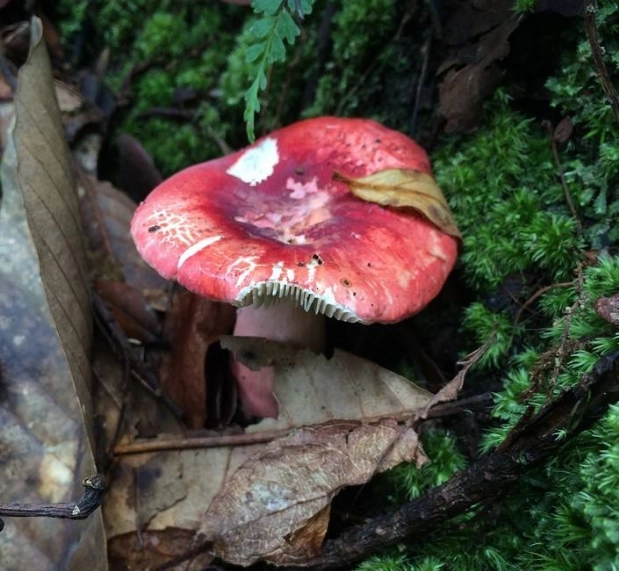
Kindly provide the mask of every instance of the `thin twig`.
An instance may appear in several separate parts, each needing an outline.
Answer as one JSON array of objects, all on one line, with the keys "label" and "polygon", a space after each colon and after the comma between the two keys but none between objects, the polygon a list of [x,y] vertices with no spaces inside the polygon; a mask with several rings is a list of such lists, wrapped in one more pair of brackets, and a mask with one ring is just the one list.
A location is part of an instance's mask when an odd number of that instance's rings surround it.
[{"label": "thin twig", "polygon": [[[69,519],[85,519],[101,505],[102,496],[105,488],[105,478],[101,475],[96,475],[85,478],[82,482],[84,489],[84,494],[78,501],[52,504],[22,504],[16,503],[4,504],[0,504],[0,516],[7,517],[45,517]],[[0,532],[4,527],[4,522],[0,518]]]},{"label": "thin twig", "polygon": [[[275,439],[285,436],[290,433],[293,428],[273,430],[252,433],[246,433],[178,438],[154,439],[145,439],[117,445],[112,452],[117,456],[156,452],[232,446],[242,446],[269,442]],[[459,414],[471,408],[482,408],[492,404],[492,395],[487,393],[451,402],[438,404],[431,409],[423,420]],[[411,412],[395,415],[397,421],[411,416]]]},{"label": "thin twig", "polygon": [[118,353],[120,360],[128,363],[131,374],[150,394],[161,402],[179,421],[182,417],[182,410],[162,391],[158,380],[143,362],[136,358],[130,344],[114,318],[107,304],[102,300],[98,294],[93,293],[93,303],[96,320],[114,352]]},{"label": "thin twig", "polygon": [[569,282],[564,282],[552,284],[540,288],[533,293],[520,307],[517,312],[513,322],[514,326],[518,324],[525,310],[537,299],[546,292],[556,288],[563,287],[569,287],[575,284],[574,280]]},{"label": "thin twig", "polygon": [[582,233],[582,224],[576,210],[564,173],[561,163],[554,134],[554,130],[550,121],[545,121],[544,124],[549,135],[553,157],[558,173],[561,184],[563,188],[567,204],[572,215],[577,225],[578,231]]},{"label": "thin twig", "polygon": [[260,432],[196,437],[156,439],[143,439],[124,444],[117,445],[113,450],[113,454],[118,456],[155,452],[234,446],[241,446],[268,442],[285,436],[291,432],[291,427],[286,429],[272,430]]},{"label": "thin twig", "polygon": [[603,89],[608,99],[614,114],[616,120],[619,124],[619,98],[609,75],[603,58],[604,48],[600,46],[597,31],[596,19],[597,9],[597,0],[585,0],[584,5],[584,16],[586,33],[591,49],[593,62],[595,67]]},{"label": "thin twig", "polygon": [[416,124],[421,102],[422,91],[425,84],[427,72],[432,39],[432,35],[430,35],[420,49],[421,61],[421,67],[417,81],[413,110],[412,114],[410,132],[412,137],[414,138],[416,134]]}]

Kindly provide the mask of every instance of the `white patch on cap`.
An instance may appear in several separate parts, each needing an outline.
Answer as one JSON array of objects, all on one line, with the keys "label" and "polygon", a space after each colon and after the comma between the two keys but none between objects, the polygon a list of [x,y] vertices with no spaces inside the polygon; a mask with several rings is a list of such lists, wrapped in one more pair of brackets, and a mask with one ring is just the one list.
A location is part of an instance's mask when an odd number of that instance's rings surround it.
[{"label": "white patch on cap", "polygon": [[220,240],[224,236],[219,235],[215,236],[212,236],[201,240],[189,247],[179,258],[177,266],[177,270],[180,270],[181,266],[191,257],[197,253],[205,249]]},{"label": "white patch on cap", "polygon": [[278,262],[272,266],[272,271],[271,275],[268,280],[271,281],[275,281],[279,280],[279,279],[283,273],[284,261],[279,261],[281,262]]},{"label": "white patch on cap", "polygon": [[301,200],[305,198],[308,194],[314,194],[318,192],[317,177],[313,177],[310,181],[305,183],[301,182],[294,181],[290,176],[286,182],[286,188],[292,191],[289,196],[290,198],[295,199]]},{"label": "white patch on cap", "polygon": [[308,274],[307,279],[308,283],[313,283],[316,277],[316,270],[321,264],[318,260],[314,259],[311,259],[306,265],[308,272]]},{"label": "white patch on cap", "polygon": [[245,280],[259,265],[254,261],[258,259],[258,256],[243,256],[232,263],[227,269],[226,274],[230,274],[229,273],[238,266],[245,264],[246,268],[238,275],[236,283],[236,287],[241,287]]},{"label": "white patch on cap", "polygon": [[270,138],[266,138],[259,144],[243,153],[239,159],[226,171],[229,175],[233,176],[252,186],[254,186],[267,179],[273,174],[275,165],[279,162],[279,157],[276,139]]}]

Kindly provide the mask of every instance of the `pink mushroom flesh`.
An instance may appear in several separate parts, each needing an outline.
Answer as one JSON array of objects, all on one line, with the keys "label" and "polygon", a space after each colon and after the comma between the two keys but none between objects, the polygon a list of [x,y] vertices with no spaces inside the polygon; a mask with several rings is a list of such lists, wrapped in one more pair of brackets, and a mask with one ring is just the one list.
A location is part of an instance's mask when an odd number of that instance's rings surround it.
[{"label": "pink mushroom flesh", "polygon": [[348,321],[391,323],[419,312],[439,292],[456,259],[458,242],[416,213],[386,208],[354,197],[346,184],[332,179],[335,171],[349,178],[358,178],[387,169],[402,168],[431,173],[428,155],[411,139],[369,120],[328,118],[306,120],[276,131],[247,148],[222,158],[191,167],[165,181],[138,207],[130,229],[141,256],[166,278],[173,278],[199,295],[240,306],[259,305],[266,297],[285,298],[302,309]]}]

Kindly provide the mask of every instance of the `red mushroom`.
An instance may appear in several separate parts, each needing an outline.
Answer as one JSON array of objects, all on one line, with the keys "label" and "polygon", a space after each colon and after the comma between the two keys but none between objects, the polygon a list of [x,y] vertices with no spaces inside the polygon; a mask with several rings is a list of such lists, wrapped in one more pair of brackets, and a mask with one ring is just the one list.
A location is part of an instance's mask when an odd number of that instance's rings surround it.
[{"label": "red mushroom", "polygon": [[[437,295],[456,260],[458,241],[413,210],[384,207],[355,197],[346,182],[389,169],[407,169],[432,174],[427,154],[412,140],[371,120],[326,117],[302,121],[269,134],[249,147],[228,156],[185,169],[159,185],[137,209],[130,229],[141,256],[163,276],[177,281],[200,296],[240,306],[234,334],[265,336],[320,350],[322,345],[322,330],[318,321],[322,314],[345,321],[367,323],[393,323],[415,314]],[[268,389],[257,402],[245,396],[245,411],[276,416],[278,406]],[[259,379],[264,372],[254,373],[235,363],[234,371],[237,376]]]}]

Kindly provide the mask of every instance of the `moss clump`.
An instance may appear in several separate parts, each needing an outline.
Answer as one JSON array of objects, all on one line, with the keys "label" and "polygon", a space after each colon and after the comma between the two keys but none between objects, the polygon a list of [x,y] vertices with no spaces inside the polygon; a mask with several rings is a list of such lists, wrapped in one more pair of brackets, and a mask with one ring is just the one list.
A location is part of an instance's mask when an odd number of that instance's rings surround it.
[{"label": "moss clump", "polygon": [[[154,12],[151,3],[143,1],[125,2],[118,0],[108,2],[98,1],[87,3],[62,3],[60,7],[73,16],[65,19],[66,32],[71,31],[79,19],[86,19],[98,31],[101,44],[110,48],[111,60],[107,80],[114,89],[124,94],[117,127],[139,138],[164,174],[170,174],[190,164],[206,160],[222,154],[221,141],[228,137],[235,124],[241,125],[240,110],[230,111],[221,104],[220,78],[227,66],[227,59],[243,21],[243,11],[241,7],[217,3],[197,4],[188,0],[159,2]],[[179,103],[177,94],[192,93],[192,100]],[[130,90],[126,89],[126,81],[130,77]]]},{"label": "moss clump", "polygon": [[419,470],[414,465],[402,464],[389,471],[385,476],[388,485],[394,487],[397,496],[393,498],[398,504],[406,500],[418,497],[431,486],[439,485],[445,482],[456,472],[466,467],[466,459],[458,450],[454,437],[446,431],[440,430],[430,430],[424,434],[422,439],[424,449],[430,461]]},{"label": "moss clump", "polygon": [[[460,271],[475,300],[464,310],[463,329],[472,349],[494,335],[493,344],[472,377],[479,384],[500,378],[502,388],[495,396],[492,422],[481,440],[482,453],[499,445],[529,407],[539,408],[565,388],[577,384],[584,374],[590,372],[601,356],[619,350],[619,332],[594,312],[594,300],[619,292],[619,236],[615,217],[619,207],[619,127],[596,75],[583,31],[577,50],[564,54],[560,72],[546,83],[555,108],[574,123],[574,132],[567,142],[557,143],[558,165],[547,129],[542,124],[511,109],[509,98],[500,91],[486,107],[482,125],[473,137],[455,137],[435,151],[434,164],[440,183],[446,188],[464,237]],[[427,540],[416,542],[414,550],[368,560],[360,567],[367,571],[398,568],[407,571],[450,569],[563,571],[589,569],[598,571],[619,568],[619,407],[614,406],[596,426],[581,435],[548,464],[526,475],[499,505],[457,518]],[[619,3],[610,1],[598,12],[598,28],[610,77],[619,79],[619,60],[616,56]],[[417,494],[419,476],[400,474],[396,482],[401,493]],[[577,217],[570,211],[560,173],[575,205]],[[441,461],[446,471],[459,456],[455,450],[453,456]],[[433,471],[435,485],[443,469],[437,465]]]},{"label": "moss clump", "polygon": [[468,282],[480,293],[490,294],[512,274],[532,272],[547,280],[562,281],[571,279],[575,257],[584,244],[577,232],[577,222],[571,216],[552,156],[551,144],[546,130],[540,125],[511,110],[505,97],[498,94],[486,109],[483,128],[474,137],[453,139],[437,151],[434,161],[438,181],[449,193],[451,204],[464,237],[462,263]]}]

